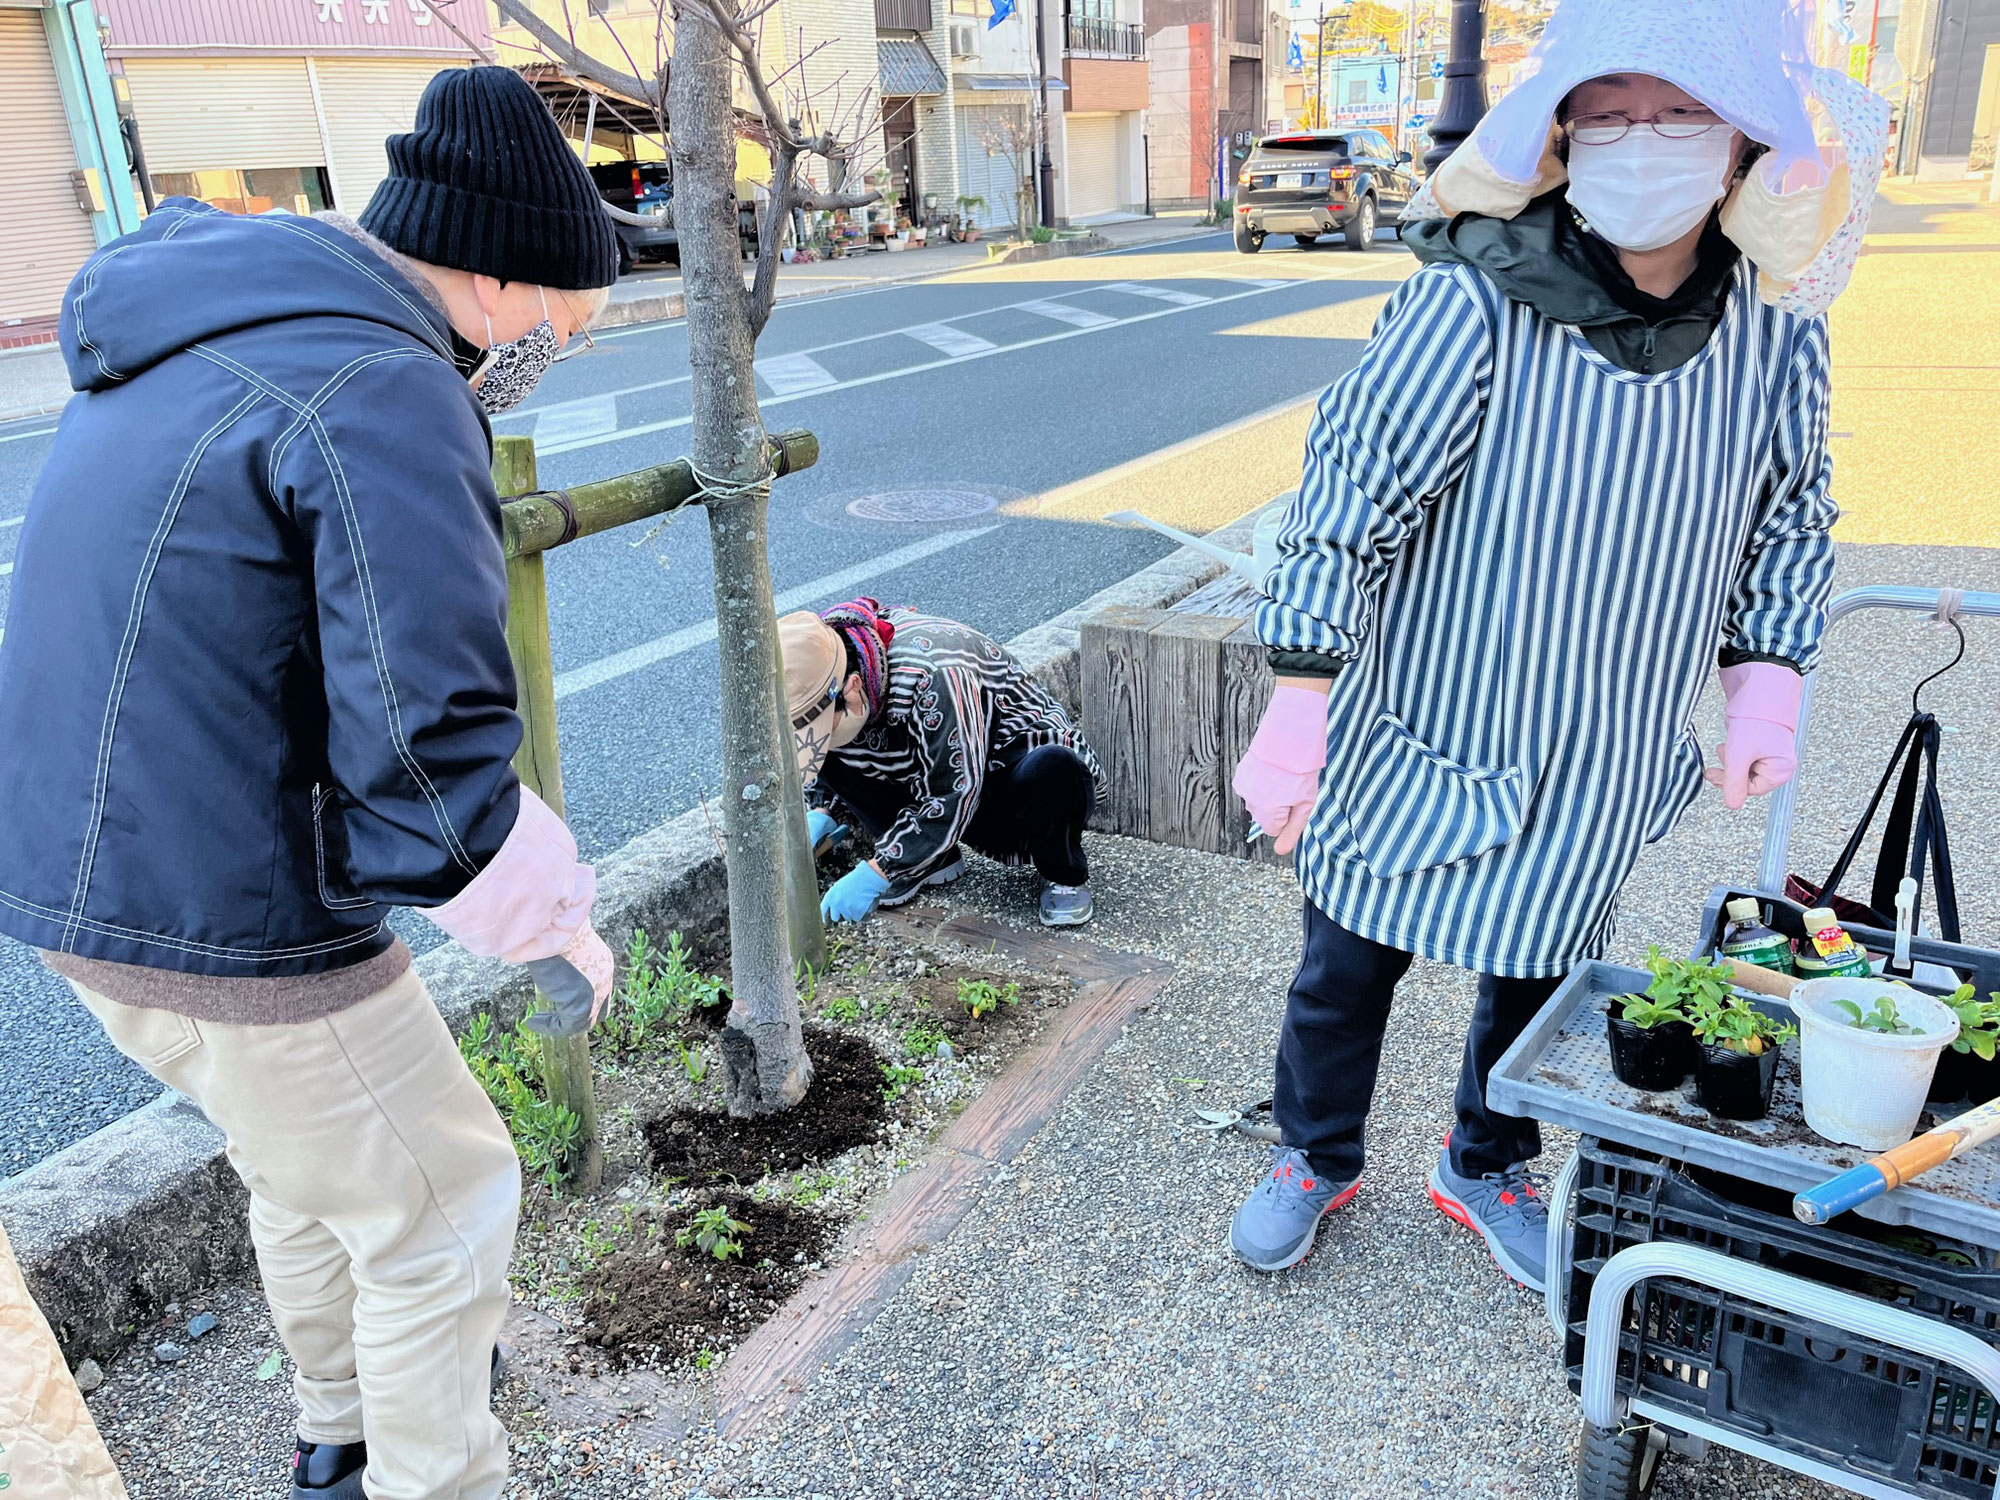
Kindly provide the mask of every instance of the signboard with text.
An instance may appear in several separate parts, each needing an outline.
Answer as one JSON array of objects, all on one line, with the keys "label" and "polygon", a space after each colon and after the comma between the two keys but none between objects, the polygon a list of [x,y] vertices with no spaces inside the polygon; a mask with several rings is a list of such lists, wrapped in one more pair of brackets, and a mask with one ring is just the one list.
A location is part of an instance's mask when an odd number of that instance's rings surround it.
[{"label": "signboard with text", "polygon": [[96,0],[110,27],[109,52],[114,55],[169,49],[179,52],[226,47],[305,51],[381,50],[402,53],[442,52],[465,56],[471,51],[453,28],[483,47],[490,40],[486,4],[450,4],[448,26],[425,0],[184,0],[170,5],[157,0]]}]

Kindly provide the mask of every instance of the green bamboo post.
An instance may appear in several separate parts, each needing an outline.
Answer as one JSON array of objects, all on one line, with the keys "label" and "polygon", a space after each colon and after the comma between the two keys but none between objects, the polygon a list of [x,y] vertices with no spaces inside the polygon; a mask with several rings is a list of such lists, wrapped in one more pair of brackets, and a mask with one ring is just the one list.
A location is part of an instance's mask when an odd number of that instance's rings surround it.
[{"label": "green bamboo post", "polygon": [[[506,633],[517,685],[517,711],[523,723],[523,738],[513,762],[519,778],[560,816],[564,814],[543,556],[541,550],[519,551],[510,546],[506,563],[509,594]],[[588,1033],[572,1037],[539,1038],[545,1087],[552,1102],[570,1108],[580,1123],[579,1143],[566,1180],[572,1191],[588,1194],[602,1184],[603,1156],[592,1077]],[[493,477],[501,496],[521,495],[538,489],[534,439],[522,434],[494,438]]]}]

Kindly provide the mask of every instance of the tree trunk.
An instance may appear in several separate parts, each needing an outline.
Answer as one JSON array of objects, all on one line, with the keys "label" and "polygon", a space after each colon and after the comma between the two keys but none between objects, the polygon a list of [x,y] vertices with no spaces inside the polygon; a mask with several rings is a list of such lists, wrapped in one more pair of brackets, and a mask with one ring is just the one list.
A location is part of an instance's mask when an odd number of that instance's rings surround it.
[{"label": "tree trunk", "polygon": [[[785,790],[784,824],[788,926],[794,963],[817,974],[827,965],[827,947],[821,912],[815,860],[809,830],[801,780],[794,754],[782,756]],[[786,751],[790,750],[789,713],[780,672],[775,685],[778,721],[783,728]]]},{"label": "tree trunk", "polygon": [[729,1111],[738,1117],[786,1109],[805,1096],[813,1071],[804,1049],[788,926],[785,767],[791,760],[788,726],[778,715],[776,618],[766,548],[770,454],[756,399],[750,310],[742,279],[734,185],[736,157],[731,85],[735,66],[724,36],[693,4],[677,7],[676,48],[668,99],[692,379],[692,462],[711,491],[706,502],[712,533],[720,671],[723,776],[733,999],[721,1046]]}]

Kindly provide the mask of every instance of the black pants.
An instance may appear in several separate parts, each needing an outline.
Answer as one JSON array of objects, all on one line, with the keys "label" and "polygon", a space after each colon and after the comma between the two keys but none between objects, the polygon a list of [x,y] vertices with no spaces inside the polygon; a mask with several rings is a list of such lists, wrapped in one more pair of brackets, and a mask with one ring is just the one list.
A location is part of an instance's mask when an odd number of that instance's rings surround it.
[{"label": "black pants", "polygon": [[[1066,746],[1040,746],[989,770],[962,840],[976,850],[1009,864],[1031,861],[1044,878],[1061,885],[1082,885],[1089,877],[1081,836],[1094,808],[1095,786],[1088,765]],[[830,760],[820,773],[827,787],[844,803],[871,838],[880,838],[911,803],[906,789],[855,773]]]},{"label": "black pants", "polygon": [[[1304,1150],[1314,1171],[1329,1180],[1348,1181],[1362,1174],[1364,1123],[1371,1105],[1394,988],[1414,960],[1411,955],[1350,933],[1307,901],[1303,957],[1287,1001],[1278,1053],[1273,1110],[1285,1146]],[[1520,980],[1481,976],[1455,1095],[1456,1120],[1449,1144],[1453,1169],[1466,1177],[1496,1172],[1539,1155],[1542,1143],[1536,1121],[1496,1113],[1485,1102],[1485,1087],[1492,1068],[1562,981],[1555,979]]]}]

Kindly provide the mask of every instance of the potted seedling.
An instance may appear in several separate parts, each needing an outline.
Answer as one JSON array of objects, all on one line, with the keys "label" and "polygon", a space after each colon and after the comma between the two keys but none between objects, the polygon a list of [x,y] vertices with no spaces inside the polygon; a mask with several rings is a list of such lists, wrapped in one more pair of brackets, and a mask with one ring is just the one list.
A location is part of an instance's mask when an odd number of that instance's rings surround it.
[{"label": "potted seedling", "polygon": [[1702,999],[1692,1017],[1698,1045],[1695,1072],[1697,1102],[1716,1117],[1739,1120],[1761,1120],[1769,1110],[1781,1047],[1798,1033],[1793,1026],[1775,1021],[1737,995],[1726,992],[1720,997]]},{"label": "potted seedling", "polygon": [[986,201],[981,195],[961,195],[956,200],[956,205],[960,211],[963,220],[960,237],[963,242],[973,242],[979,238],[980,230],[975,216],[986,207]]},{"label": "potted seedling", "polygon": [[1832,1141],[1874,1151],[1887,1150],[1910,1139],[1932,1085],[1939,1055],[1959,1035],[1960,1021],[1952,1006],[1908,987],[1879,980],[1848,977],[1806,980],[1793,991],[1791,1004],[1801,1029],[1801,1100],[1806,1122],[1815,1132]]},{"label": "potted seedling", "polygon": [[1940,1056],[1929,1096],[1933,1102],[1951,1102],[1963,1099],[1976,1106],[2000,1096],[2000,1062],[1995,1059],[2000,1050],[2000,991],[1980,1001],[1970,983],[1943,999],[1959,1020],[1959,1033]]},{"label": "potted seedling", "polygon": [[1690,1018],[1694,1004],[1702,997],[1728,994],[1727,972],[1697,961],[1670,959],[1656,946],[1650,949],[1647,964],[1654,977],[1644,993],[1623,996],[1617,1012],[1607,1014],[1607,1036],[1613,1074],[1630,1087],[1650,1092],[1677,1088],[1695,1064],[1696,1045]]}]

